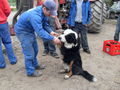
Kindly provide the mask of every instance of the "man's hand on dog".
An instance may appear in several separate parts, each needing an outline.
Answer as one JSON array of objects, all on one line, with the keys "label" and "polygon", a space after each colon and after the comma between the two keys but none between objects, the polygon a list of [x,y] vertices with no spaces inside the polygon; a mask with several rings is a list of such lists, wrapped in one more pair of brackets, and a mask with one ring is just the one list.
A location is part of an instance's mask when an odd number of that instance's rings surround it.
[{"label": "man's hand on dog", "polygon": [[58,37],[59,35],[59,34],[52,31],[50,34],[53,36],[54,36]]},{"label": "man's hand on dog", "polygon": [[57,37],[54,37],[53,41],[55,44],[59,44],[60,46],[61,42]]},{"label": "man's hand on dog", "polygon": [[49,33],[53,36],[54,36],[54,40],[52,41],[56,44],[59,44],[60,46],[61,42],[57,37],[60,35],[57,33],[53,32]]}]

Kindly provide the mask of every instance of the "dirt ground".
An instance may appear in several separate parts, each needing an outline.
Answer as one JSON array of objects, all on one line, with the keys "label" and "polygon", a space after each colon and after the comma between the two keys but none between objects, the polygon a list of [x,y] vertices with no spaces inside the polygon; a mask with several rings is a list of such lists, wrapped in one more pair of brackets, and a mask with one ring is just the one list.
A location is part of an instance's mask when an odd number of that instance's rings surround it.
[{"label": "dirt ground", "polygon": [[[106,40],[112,40],[114,35],[115,27],[116,22],[114,21],[109,20],[104,24],[102,28],[101,33],[97,34],[88,34],[88,38],[90,49],[92,53],[91,54],[87,54],[82,51],[82,49],[81,48],[81,53],[83,64],[84,69],[88,71],[95,76],[98,80],[98,81],[93,83],[88,81],[82,77],[80,76],[74,76],[67,80],[64,80],[64,74],[59,74],[60,69],[61,71],[62,65],[61,59],[56,59],[50,56],[49,55],[45,57],[41,55],[43,51],[43,47],[42,42],[41,40],[38,40],[39,48],[40,48],[38,57],[39,63],[44,64],[47,66],[45,70],[42,70],[43,74],[41,77],[37,77],[31,78],[26,76],[24,67],[24,63],[23,54],[22,54],[20,45],[16,37],[12,37],[15,53],[18,59],[18,63],[15,65],[10,65],[10,64],[6,56],[5,55],[7,66],[5,69],[1,69],[0,72],[0,90],[120,90],[120,55],[115,56],[111,56],[107,54],[102,51],[103,45],[103,41]],[[59,50],[57,47],[57,51],[59,54]]]}]

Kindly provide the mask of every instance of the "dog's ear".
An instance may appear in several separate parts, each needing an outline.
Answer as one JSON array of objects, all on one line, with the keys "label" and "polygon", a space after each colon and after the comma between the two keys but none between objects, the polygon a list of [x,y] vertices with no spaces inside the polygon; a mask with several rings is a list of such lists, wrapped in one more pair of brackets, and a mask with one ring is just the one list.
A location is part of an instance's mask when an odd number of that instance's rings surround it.
[{"label": "dog's ear", "polygon": [[74,33],[71,33],[66,36],[65,37],[65,38],[67,42],[68,43],[72,43],[76,44],[77,42],[76,38]]}]

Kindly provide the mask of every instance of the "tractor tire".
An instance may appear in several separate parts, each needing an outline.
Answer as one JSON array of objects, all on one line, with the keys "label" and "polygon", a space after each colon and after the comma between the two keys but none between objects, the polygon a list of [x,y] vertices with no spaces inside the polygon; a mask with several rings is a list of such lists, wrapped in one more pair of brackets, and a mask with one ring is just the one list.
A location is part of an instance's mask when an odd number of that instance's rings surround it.
[{"label": "tractor tire", "polygon": [[105,22],[106,15],[107,11],[106,13],[107,8],[106,10],[106,4],[101,0],[96,0],[98,1],[91,2],[92,14],[91,23],[88,27],[88,32],[93,33],[99,33],[101,31],[101,27],[104,22]]}]

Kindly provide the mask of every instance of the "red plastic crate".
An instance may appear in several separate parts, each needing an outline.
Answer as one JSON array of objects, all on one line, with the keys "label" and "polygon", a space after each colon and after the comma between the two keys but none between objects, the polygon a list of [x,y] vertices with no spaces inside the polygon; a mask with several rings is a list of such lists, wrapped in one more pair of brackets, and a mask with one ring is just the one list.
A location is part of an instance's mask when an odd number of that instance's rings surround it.
[{"label": "red plastic crate", "polygon": [[112,40],[107,40],[105,41],[104,42],[103,47],[103,51],[113,56],[116,55],[120,55],[120,42]]}]

